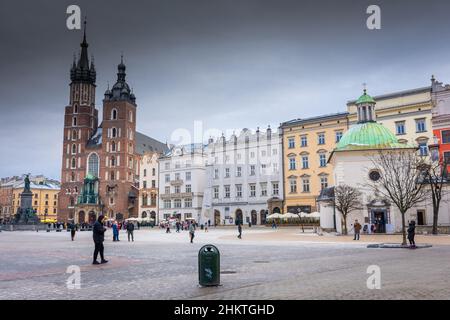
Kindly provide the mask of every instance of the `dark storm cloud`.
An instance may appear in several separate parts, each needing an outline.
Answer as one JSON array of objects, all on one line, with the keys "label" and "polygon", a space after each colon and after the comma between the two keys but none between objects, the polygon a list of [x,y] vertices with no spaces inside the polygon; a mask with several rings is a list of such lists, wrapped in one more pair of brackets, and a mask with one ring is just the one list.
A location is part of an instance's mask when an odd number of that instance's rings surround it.
[{"label": "dark storm cloud", "polygon": [[[0,177],[25,172],[42,173],[59,179],[63,112],[68,100],[69,69],[73,54],[79,50],[82,32],[66,30],[66,7],[77,3],[88,18],[89,54],[94,54],[98,77],[97,106],[101,111],[101,99],[108,82],[113,85],[120,54],[124,52],[129,84],[134,88],[138,101],[138,130],[163,141],[170,140],[171,132],[178,128],[193,129],[193,120],[203,120],[205,129],[213,127],[221,129],[276,125],[285,120],[345,110],[346,101],[359,96],[363,82],[367,82],[371,93],[376,94],[428,85],[432,73],[444,81],[450,81],[450,44],[448,40],[450,3],[446,1],[331,1],[178,0],[144,1],[43,1],[3,0],[0,5],[0,69],[3,78],[0,85]],[[366,27],[366,8],[371,4],[379,4],[382,10],[382,31],[369,31]]]}]

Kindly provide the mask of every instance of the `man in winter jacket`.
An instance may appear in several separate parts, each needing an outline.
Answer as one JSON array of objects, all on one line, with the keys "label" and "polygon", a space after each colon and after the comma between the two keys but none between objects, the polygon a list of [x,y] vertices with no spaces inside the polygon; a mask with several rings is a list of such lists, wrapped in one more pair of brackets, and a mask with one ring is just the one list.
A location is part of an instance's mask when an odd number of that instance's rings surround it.
[{"label": "man in winter jacket", "polygon": [[101,260],[101,264],[107,263],[108,261],[104,259],[104,248],[103,244],[104,240],[104,234],[106,230],[106,229],[103,224],[104,216],[100,215],[98,219],[94,224],[93,229],[93,239],[95,246],[95,248],[93,258],[93,264],[96,265],[100,264],[97,260],[98,254],[100,253]]}]

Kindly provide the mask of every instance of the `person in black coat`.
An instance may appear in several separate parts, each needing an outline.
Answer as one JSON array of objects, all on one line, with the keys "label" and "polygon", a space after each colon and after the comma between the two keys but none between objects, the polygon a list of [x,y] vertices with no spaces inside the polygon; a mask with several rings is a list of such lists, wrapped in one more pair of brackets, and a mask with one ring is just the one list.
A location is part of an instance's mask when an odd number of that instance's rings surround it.
[{"label": "person in black coat", "polygon": [[238,224],[238,234],[239,232],[238,237],[240,239],[242,239],[242,226],[240,222]]},{"label": "person in black coat", "polygon": [[134,228],[135,228],[133,223],[132,222],[128,222],[126,228],[128,236],[128,242],[130,242],[130,235],[133,243],[134,241]]},{"label": "person in black coat", "polygon": [[416,247],[414,237],[415,239],[415,230],[416,226],[415,225],[415,221],[411,221],[409,224],[407,231],[408,235],[408,238],[410,245],[411,248],[415,248]]},{"label": "person in black coat", "polygon": [[94,224],[93,229],[93,238],[95,246],[95,248],[93,258],[93,264],[100,264],[97,260],[98,254],[100,253],[101,260],[101,264],[107,263],[108,261],[104,259],[104,248],[103,244],[104,240],[104,234],[106,230],[106,229],[103,224],[104,216],[100,215],[97,220]]}]

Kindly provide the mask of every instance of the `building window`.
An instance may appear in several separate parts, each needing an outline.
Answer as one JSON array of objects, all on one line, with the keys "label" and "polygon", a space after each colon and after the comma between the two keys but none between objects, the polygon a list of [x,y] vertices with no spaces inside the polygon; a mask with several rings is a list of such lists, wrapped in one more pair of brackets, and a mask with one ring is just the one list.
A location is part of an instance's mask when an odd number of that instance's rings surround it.
[{"label": "building window", "polygon": [[143,171],[143,176],[146,177],[147,175],[147,171],[145,168]]},{"label": "building window", "polygon": [[297,193],[297,181],[295,179],[291,179],[290,182],[290,193]]},{"label": "building window", "polygon": [[428,148],[427,143],[426,141],[422,141],[420,142],[419,143],[419,154],[422,156],[427,156],[428,154]]},{"label": "building window", "polygon": [[76,144],[73,144],[72,147],[72,154],[76,154],[77,152],[77,148]]},{"label": "building window", "polygon": [[117,120],[117,109],[113,109],[111,113],[111,120]]},{"label": "building window", "polygon": [[175,186],[174,189],[174,193],[177,194],[181,193],[181,187],[179,186]]},{"label": "building window", "polygon": [[99,158],[97,154],[95,153],[94,153],[90,155],[88,159],[88,174],[93,175],[91,176],[98,177],[99,175]]},{"label": "building window", "polygon": [[133,114],[131,110],[129,112],[129,121],[132,122],[133,122]]},{"label": "building window", "polygon": [[214,179],[219,179],[219,169],[214,169]]},{"label": "building window", "polygon": [[170,209],[171,207],[171,200],[164,200],[164,208],[166,209]]},{"label": "building window", "polygon": [[242,167],[237,167],[237,171],[236,175],[237,177],[241,177],[242,175]]},{"label": "building window", "polygon": [[189,184],[188,183],[185,187],[185,192],[187,193],[191,193],[192,191],[191,185]]},{"label": "building window", "polygon": [[339,143],[342,138],[343,134],[343,132],[341,131],[337,131],[336,134],[336,143]]},{"label": "building window", "polygon": [[214,199],[218,199],[219,197],[219,188],[220,187],[216,186],[213,188],[213,195]]},{"label": "building window", "polygon": [[72,158],[71,163],[71,168],[74,169],[76,168],[76,159],[74,158]]},{"label": "building window", "polygon": [[182,208],[182,203],[181,199],[175,199],[174,202],[174,208]]},{"label": "building window", "polygon": [[295,148],[295,139],[294,137],[290,137],[289,139],[288,137],[288,148],[291,149]]},{"label": "building window", "polygon": [[143,181],[143,188],[146,189],[147,187],[147,181]]},{"label": "building window", "polygon": [[185,208],[192,208],[192,199],[185,199],[184,202]]},{"label": "building window", "polygon": [[275,195],[279,195],[279,184],[277,183],[272,183],[272,194]]},{"label": "building window", "polygon": [[310,192],[310,180],[306,178],[302,180],[303,188],[303,192],[308,193],[306,192]]},{"label": "building window", "polygon": [[442,136],[442,143],[445,144],[449,144],[450,142],[450,130],[445,130],[441,132]]},{"label": "building window", "polygon": [[165,194],[170,194],[170,188],[171,187],[167,186],[165,188]]},{"label": "building window", "polygon": [[426,130],[426,124],[425,119],[417,119],[416,122],[416,130],[418,133],[421,132],[425,132]]},{"label": "building window", "polygon": [[115,152],[116,150],[116,145],[114,141],[112,141],[111,144],[111,152]]},{"label": "building window", "polygon": [[170,170],[170,162],[166,162],[165,165],[165,170]]},{"label": "building window", "polygon": [[166,174],[165,177],[165,181],[166,183],[170,182],[170,174]]},{"label": "building window", "polygon": [[267,196],[267,183],[262,183],[260,184],[261,190],[261,196]]},{"label": "building window", "polygon": [[225,178],[230,178],[230,168],[226,168],[225,171]]},{"label": "building window", "polygon": [[255,184],[251,184],[250,187],[250,197],[256,197],[256,186]]},{"label": "building window", "polygon": [[307,136],[301,136],[301,147],[307,147],[308,143],[307,142]]},{"label": "building window", "polygon": [[78,106],[76,103],[74,106],[74,114],[77,114],[78,112]]},{"label": "building window", "polygon": [[238,198],[242,198],[242,185],[236,185],[236,197]]},{"label": "building window", "polygon": [[424,226],[422,225],[426,225],[426,215],[424,210],[417,210],[417,225]]},{"label": "building window", "polygon": [[328,178],[324,176],[322,177],[320,177],[321,189],[327,188],[328,186]]},{"label": "building window", "polygon": [[326,154],[319,154],[319,159],[320,167],[326,167],[327,163]]},{"label": "building window", "polygon": [[304,169],[308,169],[309,167],[309,157],[307,156],[302,156],[302,168]]},{"label": "building window", "polygon": [[111,171],[110,174],[110,180],[115,180],[115,175],[114,171]]},{"label": "building window", "polygon": [[225,185],[224,188],[225,194],[225,198],[230,198],[230,187],[229,185]]},{"label": "building window", "polygon": [[73,117],[73,126],[77,126],[77,117]]},{"label": "building window", "polygon": [[450,165],[450,152],[444,152],[444,163],[446,163]]},{"label": "building window", "polygon": [[156,188],[156,180],[152,180],[152,188]]},{"label": "building window", "polygon": [[406,134],[405,123],[404,121],[399,121],[401,122],[396,122],[395,124],[396,130],[396,134],[398,135],[402,135]]},{"label": "building window", "polygon": [[186,171],[185,176],[186,181],[191,181],[191,172],[187,172]]},{"label": "building window", "polygon": [[256,169],[255,165],[251,165],[250,168],[250,174],[251,176],[255,176],[255,167]]},{"label": "building window", "polygon": [[266,164],[262,164],[261,167],[261,173],[262,175],[266,175],[266,171],[267,165]]},{"label": "building window", "polygon": [[319,133],[318,136],[318,144],[321,145],[325,144],[325,134],[323,133]]},{"label": "building window", "polygon": [[152,170],[152,176],[155,176],[156,174],[156,170],[154,167]]},{"label": "building window", "polygon": [[296,170],[296,161],[294,157],[290,157],[292,158],[289,158],[289,170]]},{"label": "building window", "polygon": [[175,169],[179,169],[181,166],[180,161],[176,161],[175,164]]}]

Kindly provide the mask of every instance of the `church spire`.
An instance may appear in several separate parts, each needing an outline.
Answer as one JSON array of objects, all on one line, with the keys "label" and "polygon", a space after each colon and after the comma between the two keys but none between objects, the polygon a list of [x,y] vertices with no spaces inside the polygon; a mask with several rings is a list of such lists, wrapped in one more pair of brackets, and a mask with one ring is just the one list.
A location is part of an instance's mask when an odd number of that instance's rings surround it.
[{"label": "church spire", "polygon": [[84,25],[83,40],[80,45],[81,49],[81,53],[75,68],[72,67],[71,74],[71,78],[72,82],[84,82],[92,84],[95,84],[96,79],[96,75],[94,65],[89,63],[88,50],[89,46],[87,42],[86,32],[87,28],[87,21],[85,18]]}]

